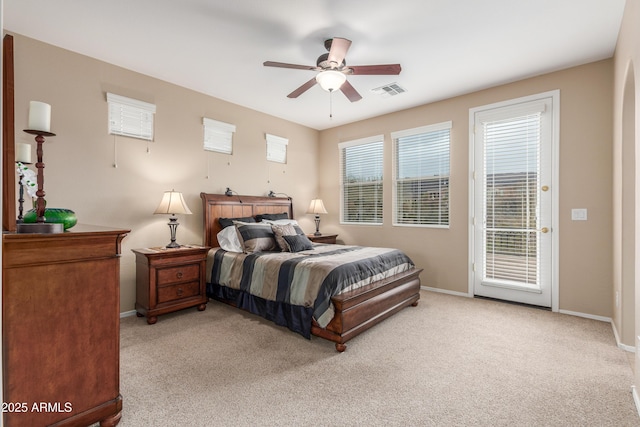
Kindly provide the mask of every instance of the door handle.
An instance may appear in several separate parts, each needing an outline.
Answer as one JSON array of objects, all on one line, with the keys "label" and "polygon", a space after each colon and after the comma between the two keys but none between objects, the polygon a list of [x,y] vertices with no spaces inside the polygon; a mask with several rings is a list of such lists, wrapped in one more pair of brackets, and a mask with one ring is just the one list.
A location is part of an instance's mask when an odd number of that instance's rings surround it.
[{"label": "door handle", "polygon": [[539,230],[543,233],[548,233],[549,231],[550,230],[546,227],[543,227]]}]

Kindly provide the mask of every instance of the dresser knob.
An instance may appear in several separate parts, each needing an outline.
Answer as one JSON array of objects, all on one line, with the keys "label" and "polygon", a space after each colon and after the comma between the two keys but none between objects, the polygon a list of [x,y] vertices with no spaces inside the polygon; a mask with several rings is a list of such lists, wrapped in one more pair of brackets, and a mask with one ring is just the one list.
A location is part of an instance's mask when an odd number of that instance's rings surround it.
[{"label": "dresser knob", "polygon": [[180,271],[178,271],[176,275],[178,279],[181,279],[183,277],[183,273]]},{"label": "dresser knob", "polygon": [[183,290],[182,288],[178,288],[177,293],[178,296],[181,296],[183,294]]}]

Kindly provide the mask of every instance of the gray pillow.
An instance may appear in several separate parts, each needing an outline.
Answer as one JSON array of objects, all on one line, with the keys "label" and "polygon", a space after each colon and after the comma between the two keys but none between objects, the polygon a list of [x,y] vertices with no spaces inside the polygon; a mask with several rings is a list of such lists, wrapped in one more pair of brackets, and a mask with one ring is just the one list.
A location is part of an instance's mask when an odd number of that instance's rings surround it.
[{"label": "gray pillow", "polygon": [[283,238],[287,243],[291,252],[300,252],[300,251],[313,249],[313,243],[303,234],[296,235],[284,235]]},{"label": "gray pillow", "polygon": [[235,225],[239,240],[245,253],[259,252],[264,251],[273,251],[279,249],[270,225],[266,224],[236,222]]}]

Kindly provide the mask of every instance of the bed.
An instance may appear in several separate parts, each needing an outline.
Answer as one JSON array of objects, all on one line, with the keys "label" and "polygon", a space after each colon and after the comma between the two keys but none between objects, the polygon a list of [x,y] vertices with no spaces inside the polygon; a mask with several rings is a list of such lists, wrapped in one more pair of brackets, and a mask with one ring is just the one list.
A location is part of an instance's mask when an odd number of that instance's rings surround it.
[{"label": "bed", "polygon": [[[335,342],[336,351],[343,352],[346,348],[346,342],[407,306],[416,306],[420,297],[420,271],[402,252],[394,249],[362,247],[343,245],[313,244],[313,248],[287,253],[276,251],[258,251],[250,253],[234,253],[220,249],[218,235],[223,229],[220,219],[254,218],[265,214],[267,218],[284,216],[293,219],[293,207],[291,198],[213,194],[201,193],[204,223],[204,244],[212,248],[207,263],[207,295],[211,298],[243,309],[271,320],[308,338],[313,335]],[[283,283],[276,283],[278,279],[269,280],[269,274],[248,274],[259,268],[268,271],[272,258],[278,258],[290,268],[294,263],[303,273],[296,272],[295,276],[307,276],[318,270],[317,266],[298,267],[309,264],[312,258],[322,260],[321,264],[341,260],[355,259],[361,251],[366,259],[384,260],[367,267],[379,268],[370,278],[353,279],[340,291],[335,290],[327,291],[325,281],[318,285],[329,304],[321,302],[320,296],[315,303],[283,303],[280,299],[272,298],[253,292],[256,288],[261,289],[271,287],[273,296],[289,292],[283,288]],[[332,276],[351,272],[350,266],[329,267]],[[262,277],[265,283],[250,284],[248,277]],[[382,272],[379,264],[391,263],[395,262]],[[275,275],[271,274],[271,278],[288,276],[285,274]],[[238,286],[228,286],[229,282],[236,282]],[[228,270],[223,270],[224,265],[228,266]]]}]

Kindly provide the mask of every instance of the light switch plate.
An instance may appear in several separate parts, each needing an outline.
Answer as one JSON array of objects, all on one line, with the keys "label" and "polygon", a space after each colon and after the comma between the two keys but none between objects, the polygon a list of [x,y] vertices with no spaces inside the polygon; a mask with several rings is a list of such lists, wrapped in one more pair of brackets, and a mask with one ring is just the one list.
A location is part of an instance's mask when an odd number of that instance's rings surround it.
[{"label": "light switch plate", "polygon": [[587,209],[581,208],[583,209],[572,209],[571,214],[571,219],[574,220],[582,220],[586,221],[587,219]]}]

